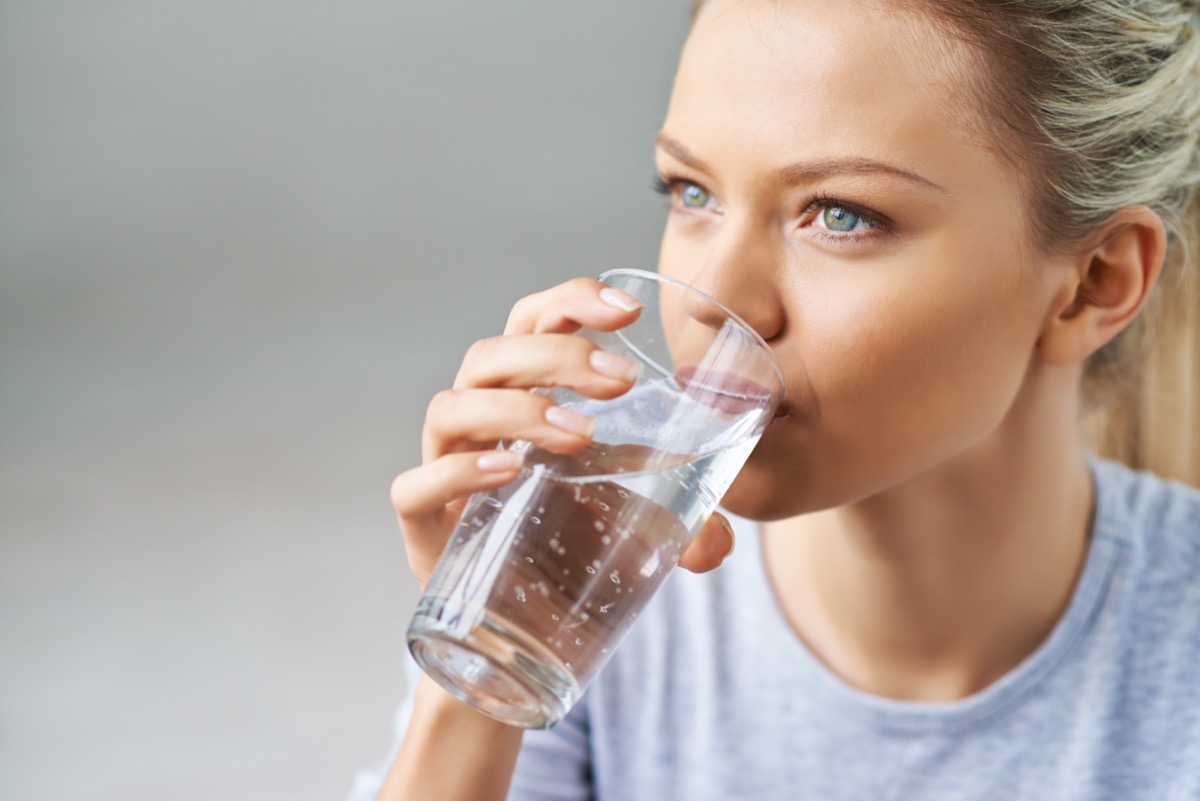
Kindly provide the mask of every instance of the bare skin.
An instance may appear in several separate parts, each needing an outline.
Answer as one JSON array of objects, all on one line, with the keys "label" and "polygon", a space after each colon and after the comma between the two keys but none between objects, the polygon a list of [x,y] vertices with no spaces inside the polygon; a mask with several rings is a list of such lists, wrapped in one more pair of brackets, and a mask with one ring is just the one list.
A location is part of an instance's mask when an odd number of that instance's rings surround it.
[{"label": "bare skin", "polygon": [[[931,26],[873,4],[715,0],[703,9],[684,51],[658,146],[658,167],[672,197],[659,269],[706,291],[741,314],[773,347],[786,373],[789,417],[769,430],[723,501],[727,509],[762,522],[769,581],[797,636],[841,679],[866,691],[895,698],[941,702],[964,697],[994,681],[1035,650],[1065,610],[1083,561],[1093,497],[1076,420],[1083,363],[1136,316],[1161,269],[1166,233],[1157,215],[1142,206],[1124,208],[1086,239],[1046,251],[1030,242],[1019,173],[987,141],[969,103],[946,102],[967,95],[970,66]],[[397,477],[392,493],[414,573],[423,586],[468,493],[512,481],[518,469],[490,451],[499,438],[523,437],[562,453],[587,444],[587,421],[547,417],[548,401],[525,390],[558,382],[598,398],[626,390],[621,364],[594,358],[592,346],[571,334],[581,326],[612,330],[638,314],[593,281],[579,279],[518,302],[503,337],[483,341],[467,354],[453,389],[436,397],[427,414],[422,465]],[[479,716],[425,681],[419,689],[413,722],[380,798],[504,798],[522,733]],[[733,543],[723,519],[713,518],[681,563],[700,572],[718,565]],[[452,756],[465,771],[438,770]]]},{"label": "bare skin", "polygon": [[[396,477],[391,495],[404,537],[411,569],[423,588],[470,493],[513,481],[521,465],[494,449],[499,440],[523,438],[557,454],[581,449],[590,441],[590,420],[552,405],[549,399],[526,391],[537,386],[566,386],[592,398],[614,397],[629,389],[632,365],[614,354],[604,354],[582,337],[569,336],[582,326],[610,331],[632,322],[640,311],[634,299],[590,279],[578,279],[518,301],[511,314],[503,336],[477,342],[464,358],[453,388],[436,396],[428,408],[423,435],[423,464]],[[382,799],[432,798],[484,800],[505,798],[524,730],[502,725],[470,709],[424,676],[418,686],[411,725],[378,797]],[[715,513],[681,557],[680,566],[698,573],[716,568],[733,549],[734,541],[727,520]]]},{"label": "bare skin", "polygon": [[672,209],[663,239],[660,270],[708,291],[758,327],[787,371],[791,418],[768,432],[722,503],[733,512],[764,520],[764,545],[771,584],[798,636],[842,679],[873,694],[924,701],[960,699],[999,678],[1037,647],[1064,611],[1084,558],[1092,495],[1078,425],[1079,383],[1085,358],[1132,320],[1157,276],[1166,244],[1160,219],[1146,208],[1126,208],[1087,240],[1047,253],[1029,241],[1019,175],[983,138],[973,110],[945,100],[960,94],[967,62],[952,70],[929,62],[954,53],[910,17],[841,4],[716,1],[705,7],[686,45],[658,149],[659,170],[672,189]]}]

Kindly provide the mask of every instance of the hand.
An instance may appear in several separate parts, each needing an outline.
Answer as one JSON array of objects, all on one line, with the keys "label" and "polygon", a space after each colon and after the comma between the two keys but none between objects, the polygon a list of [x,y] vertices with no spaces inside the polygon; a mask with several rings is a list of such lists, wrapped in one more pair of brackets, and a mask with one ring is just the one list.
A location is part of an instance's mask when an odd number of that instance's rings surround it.
[{"label": "hand", "polygon": [[[595,425],[578,412],[555,406],[550,398],[527,391],[532,388],[561,386],[601,400],[618,396],[631,388],[636,366],[623,357],[608,353],[575,333],[582,327],[611,332],[633,322],[642,310],[634,298],[594,280],[579,278],[522,299],[513,307],[503,336],[478,341],[467,352],[452,388],[438,393],[428,406],[422,438],[422,464],[399,475],[392,484],[391,496],[402,531],[411,568],[423,589],[470,493],[504,485],[517,477],[521,465],[514,454],[494,449],[500,440],[523,439],[553,453],[570,453],[587,446]],[[696,573],[714,569],[733,549],[733,535],[724,517],[715,514],[681,557],[680,565]]]}]

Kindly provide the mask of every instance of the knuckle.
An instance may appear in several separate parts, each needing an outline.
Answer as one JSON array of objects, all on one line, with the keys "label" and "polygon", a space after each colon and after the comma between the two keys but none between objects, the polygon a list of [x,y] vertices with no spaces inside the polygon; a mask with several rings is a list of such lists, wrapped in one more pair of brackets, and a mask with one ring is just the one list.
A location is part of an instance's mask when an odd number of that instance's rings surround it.
[{"label": "knuckle", "polygon": [[473,342],[468,348],[464,356],[462,365],[464,370],[475,363],[486,360],[494,350],[497,344],[497,338],[493,337],[488,337]]},{"label": "knuckle", "polygon": [[551,346],[551,357],[556,365],[567,366],[573,368],[586,363],[589,355],[596,346],[588,340],[580,336],[574,335],[563,335],[553,338]]},{"label": "knuckle", "polygon": [[518,329],[522,328],[531,315],[531,309],[535,304],[537,299],[541,293],[537,293],[520,298],[515,302],[509,313],[505,329],[506,333],[516,333],[514,329]]},{"label": "knuckle", "polygon": [[403,515],[408,506],[408,490],[411,470],[402,473],[395,477],[392,482],[389,489],[389,497],[392,505],[397,514]]},{"label": "knuckle", "polygon": [[435,393],[430,400],[426,410],[426,424],[433,422],[442,417],[455,403],[459,394],[457,390],[451,388],[441,390]]},{"label": "knuckle", "polygon": [[540,421],[545,408],[553,403],[552,399],[541,394],[523,389],[496,391],[489,400],[489,416],[498,421],[503,421],[505,428],[510,429],[502,436],[513,436],[532,420]]},{"label": "knuckle", "polygon": [[568,280],[561,285],[570,291],[582,294],[586,292],[595,292],[599,284],[598,280],[587,277],[577,277]]},{"label": "knuckle", "polygon": [[454,387],[471,386],[487,374],[486,366],[494,361],[497,349],[504,346],[500,343],[504,337],[489,337],[474,342],[468,347],[455,379]]},{"label": "knuckle", "polygon": [[531,333],[535,331],[546,308],[553,306],[554,289],[547,289],[524,296],[514,303],[507,320],[504,331],[505,336]]}]

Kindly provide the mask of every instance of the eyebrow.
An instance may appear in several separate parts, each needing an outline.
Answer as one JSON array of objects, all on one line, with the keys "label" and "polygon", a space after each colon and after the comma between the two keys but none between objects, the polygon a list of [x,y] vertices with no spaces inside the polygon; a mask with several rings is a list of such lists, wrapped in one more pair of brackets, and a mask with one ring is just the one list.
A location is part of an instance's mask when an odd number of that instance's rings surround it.
[{"label": "eyebrow", "polygon": [[[920,175],[880,161],[864,158],[852,157],[848,158],[838,158],[796,163],[779,169],[779,176],[784,183],[791,184],[809,183],[838,174],[849,174],[856,175],[884,173],[915,182],[944,193],[948,193],[944,187]],[[682,163],[694,169],[711,174],[711,170],[705,162],[694,154],[681,143],[663,133],[655,136],[655,145]]]}]

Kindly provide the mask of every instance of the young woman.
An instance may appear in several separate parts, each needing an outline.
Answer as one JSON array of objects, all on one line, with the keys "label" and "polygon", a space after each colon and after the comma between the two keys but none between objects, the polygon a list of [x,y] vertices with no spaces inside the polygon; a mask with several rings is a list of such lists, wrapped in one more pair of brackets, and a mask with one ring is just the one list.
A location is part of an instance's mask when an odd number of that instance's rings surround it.
[{"label": "young woman", "polygon": [[[360,781],[361,797],[391,799],[1200,799],[1200,492],[1095,456],[1096,449],[1200,483],[1200,362],[1194,233],[1200,172],[1200,6],[1175,0],[845,0],[710,0],[699,5],[656,149],[663,190],[671,199],[659,270],[702,289],[737,311],[773,346],[788,378],[787,416],[769,429],[724,500],[741,544],[734,555],[728,520],[715,515],[683,560],[697,574],[674,576],[570,716],[551,731],[521,732],[483,718],[423,678],[400,716],[400,742],[388,766]],[[561,452],[584,446],[590,423],[525,390],[560,383],[599,397],[623,391],[623,367],[571,334],[581,326],[614,330],[633,318],[628,299],[582,278],[519,301],[504,334],[470,349],[453,389],[436,396],[426,419],[423,464],[396,479],[393,495],[414,572],[424,583],[467,493],[511,481],[518,467],[491,447],[517,436]],[[1144,320],[1156,331],[1152,345],[1137,333]]]}]

